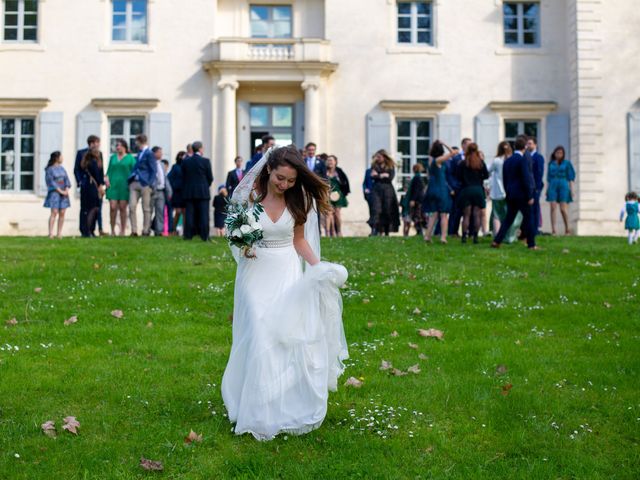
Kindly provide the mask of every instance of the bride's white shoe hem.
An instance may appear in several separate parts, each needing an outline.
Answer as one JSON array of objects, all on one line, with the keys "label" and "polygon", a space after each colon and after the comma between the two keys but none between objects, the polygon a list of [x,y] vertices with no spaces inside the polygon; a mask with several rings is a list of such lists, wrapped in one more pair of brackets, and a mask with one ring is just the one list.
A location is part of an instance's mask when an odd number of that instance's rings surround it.
[{"label": "bride's white shoe hem", "polygon": [[271,441],[277,436],[283,434],[293,435],[297,436],[306,434],[319,428],[322,424],[324,419],[323,419],[315,423],[301,426],[302,427],[290,428],[281,428],[275,433],[271,435],[257,432],[250,429],[234,430],[235,435],[239,436],[248,433],[252,435],[257,441]]}]

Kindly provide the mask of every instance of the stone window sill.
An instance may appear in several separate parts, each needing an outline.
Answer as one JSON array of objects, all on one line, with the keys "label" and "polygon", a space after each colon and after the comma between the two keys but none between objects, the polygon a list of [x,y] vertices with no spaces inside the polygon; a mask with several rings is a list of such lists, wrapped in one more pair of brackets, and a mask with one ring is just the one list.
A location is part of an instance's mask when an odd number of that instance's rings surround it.
[{"label": "stone window sill", "polygon": [[441,55],[442,53],[438,48],[434,46],[412,45],[394,45],[386,49],[387,54],[410,54],[433,55]]},{"label": "stone window sill", "polygon": [[104,52],[128,52],[151,53],[155,51],[155,49],[153,46],[146,44],[134,44],[136,43],[126,44],[128,43],[118,44],[114,43],[100,46],[99,51]]}]

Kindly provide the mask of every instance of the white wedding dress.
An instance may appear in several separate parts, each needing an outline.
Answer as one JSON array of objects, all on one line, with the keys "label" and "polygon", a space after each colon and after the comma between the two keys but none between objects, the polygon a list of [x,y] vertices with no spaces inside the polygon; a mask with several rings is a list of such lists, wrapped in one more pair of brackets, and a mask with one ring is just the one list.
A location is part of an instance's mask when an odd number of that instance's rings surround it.
[{"label": "white wedding dress", "polygon": [[[256,246],[256,258],[236,257],[238,261],[234,293],[233,340],[230,356],[222,381],[222,395],[230,420],[235,423],[235,434],[251,433],[257,440],[270,440],[279,433],[302,434],[319,427],[326,415],[329,390],[335,391],[338,378],[344,370],[343,362],[348,356],[342,321],[342,303],[339,288],[347,280],[347,271],[343,266],[325,262],[303,268],[303,263],[293,247],[294,219],[286,207],[280,218],[273,222],[264,211],[259,218],[265,236]],[[308,215],[317,215],[313,209]]]}]

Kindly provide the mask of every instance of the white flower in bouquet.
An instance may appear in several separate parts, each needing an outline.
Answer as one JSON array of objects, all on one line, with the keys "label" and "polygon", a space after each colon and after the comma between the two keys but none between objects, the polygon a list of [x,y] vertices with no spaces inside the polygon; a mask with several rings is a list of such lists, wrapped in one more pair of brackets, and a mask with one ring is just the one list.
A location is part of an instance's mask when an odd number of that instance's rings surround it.
[{"label": "white flower in bouquet", "polygon": [[240,232],[241,230],[242,234],[247,234],[253,231],[253,229],[250,225],[246,224],[245,224],[240,227]]},{"label": "white flower in bouquet", "polygon": [[241,239],[243,236],[242,232],[240,228],[236,229],[232,232],[232,237],[236,238]]}]

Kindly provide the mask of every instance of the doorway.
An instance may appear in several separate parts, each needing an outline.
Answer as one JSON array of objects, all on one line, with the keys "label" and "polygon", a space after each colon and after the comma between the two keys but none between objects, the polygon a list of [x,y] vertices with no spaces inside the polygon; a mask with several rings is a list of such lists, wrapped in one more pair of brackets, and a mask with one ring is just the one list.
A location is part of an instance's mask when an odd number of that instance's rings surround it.
[{"label": "doorway", "polygon": [[250,139],[251,142],[250,149],[253,155],[257,146],[261,145],[261,140],[264,135],[270,135],[274,137],[277,146],[284,146],[294,143],[294,104],[250,104],[250,128],[251,126]]}]

